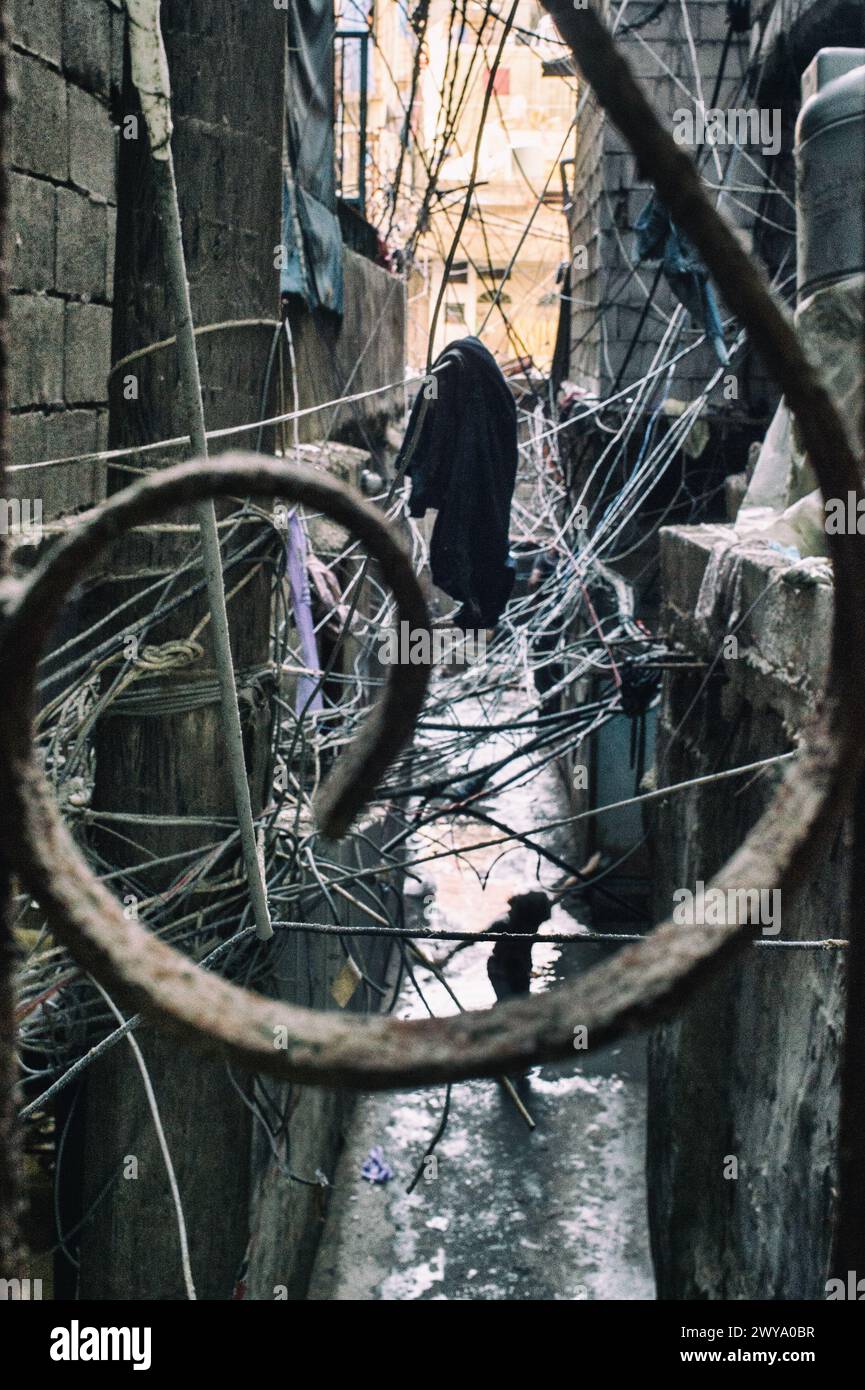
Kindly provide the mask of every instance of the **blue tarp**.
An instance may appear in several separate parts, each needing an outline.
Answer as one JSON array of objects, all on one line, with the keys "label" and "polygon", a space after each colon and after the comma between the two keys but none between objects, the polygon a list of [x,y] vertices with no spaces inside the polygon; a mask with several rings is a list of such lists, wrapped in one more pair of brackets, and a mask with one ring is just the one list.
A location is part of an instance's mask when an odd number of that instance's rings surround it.
[{"label": "blue tarp", "polygon": [[334,30],[333,0],[304,0],[303,5],[292,5],[288,12],[288,59],[286,67],[286,162],[283,201],[281,292],[301,295],[310,308],[323,307],[341,315],[343,311],[342,239],[336,208],[333,54]]},{"label": "blue tarp", "polygon": [[342,246],[341,230],[336,216],[294,180],[291,171],[286,170],[284,179],[282,241],[284,256],[280,279],[280,292],[301,295],[310,309],[324,307],[342,316],[344,304]]}]

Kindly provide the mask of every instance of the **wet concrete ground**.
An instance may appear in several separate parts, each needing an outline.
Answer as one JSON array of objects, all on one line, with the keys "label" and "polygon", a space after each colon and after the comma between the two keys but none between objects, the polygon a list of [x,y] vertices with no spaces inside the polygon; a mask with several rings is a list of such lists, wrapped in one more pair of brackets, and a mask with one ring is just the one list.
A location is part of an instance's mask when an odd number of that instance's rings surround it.
[{"label": "wet concrete ground", "polygon": [[[492,1080],[461,1083],[453,1086],[447,1127],[412,1194],[406,1192],[441,1118],[446,1088],[360,1097],[336,1173],[328,1215],[309,1294],[311,1300],[495,1300],[652,1299],[654,1295],[645,1216],[645,1042],[640,1038],[601,1052],[575,1056],[574,1064],[538,1067],[518,1083],[519,1095],[538,1126],[531,1132],[502,1087]],[[485,928],[504,911],[510,893],[560,885],[561,871],[542,861],[524,846],[464,853],[466,845],[485,837],[475,824],[441,821],[433,831],[437,844],[450,843],[463,855],[436,861],[423,871],[436,887],[429,923],[464,930]],[[559,771],[550,765],[519,785],[492,791],[484,805],[496,818],[523,832],[568,813]],[[447,981],[463,1008],[488,1008],[495,1000],[486,973],[489,943],[461,949],[446,966]],[[542,943],[535,946],[533,990],[543,990],[598,962],[607,946]],[[431,971],[417,967],[417,983],[436,1015],[453,1014],[457,1007]],[[378,1145],[394,1174],[379,1186],[361,1178],[362,1161]],[[410,982],[403,990],[397,1010],[401,1017],[422,1016],[427,1010]],[[544,931],[580,931],[577,920],[557,905]],[[465,764],[469,768],[501,755],[505,738],[487,741]],[[528,697],[512,690],[495,712],[495,718],[513,717]],[[548,846],[569,857],[567,834],[547,831]],[[453,952],[453,943],[424,946],[438,962]],[[475,722],[482,710],[463,706],[462,718]]]}]

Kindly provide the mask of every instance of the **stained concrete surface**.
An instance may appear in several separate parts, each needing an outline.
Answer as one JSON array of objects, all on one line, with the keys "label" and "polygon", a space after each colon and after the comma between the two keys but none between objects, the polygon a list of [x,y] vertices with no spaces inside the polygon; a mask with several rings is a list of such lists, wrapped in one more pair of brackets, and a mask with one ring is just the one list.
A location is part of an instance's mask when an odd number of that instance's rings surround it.
[{"label": "stained concrete surface", "polygon": [[[640,1037],[602,1052],[575,1054],[574,1064],[538,1067],[516,1084],[538,1128],[531,1133],[501,1086],[493,1081],[474,1081],[453,1086],[448,1123],[430,1164],[410,1196],[406,1190],[439,1123],[446,1093],[443,1087],[360,1098],[334,1178],[328,1216],[308,1296],[313,1301],[653,1299],[645,1209],[645,1043]],[[501,846],[465,854],[465,846],[487,837],[474,822],[440,821],[430,832],[438,846],[450,845],[461,854],[425,865],[419,904],[434,889],[429,924],[463,930],[487,927],[504,909],[509,894],[539,887],[537,854],[518,844],[502,854]],[[521,831],[535,829],[568,812],[558,768],[549,765],[508,787],[493,788],[485,806],[496,818]],[[485,971],[490,945],[477,944],[455,953],[446,969],[447,982],[464,1008],[488,1008],[495,999]],[[535,948],[533,990],[542,990],[594,964],[610,947],[539,942]],[[435,1014],[454,1014],[456,1007],[433,973],[419,966],[415,972],[421,991]],[[362,1163],[372,1147],[380,1146],[395,1175],[378,1186],[361,1178]],[[529,696],[513,689],[496,699],[493,718],[514,718]],[[501,756],[508,734],[484,742],[465,764],[468,770]],[[403,1018],[423,1016],[426,1011],[412,984],[405,984],[396,1011]],[[544,931],[586,930],[574,917],[557,905]],[[563,877],[557,868],[541,860],[540,887],[557,887]],[[544,842],[567,858],[567,832],[547,832]],[[454,952],[450,942],[424,948],[438,962]],[[472,702],[461,717],[475,723],[483,709]],[[513,774],[513,763],[497,779]]]}]

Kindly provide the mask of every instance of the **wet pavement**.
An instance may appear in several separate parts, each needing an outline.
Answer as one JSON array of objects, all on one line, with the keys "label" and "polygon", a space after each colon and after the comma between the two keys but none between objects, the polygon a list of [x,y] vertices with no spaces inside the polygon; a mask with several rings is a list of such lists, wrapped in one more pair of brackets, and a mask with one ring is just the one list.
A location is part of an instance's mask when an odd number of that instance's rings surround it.
[{"label": "wet pavement", "polygon": [[[531,1131],[502,1086],[489,1080],[458,1083],[452,1089],[447,1126],[431,1160],[421,1161],[442,1117],[445,1087],[360,1097],[336,1172],[325,1229],[308,1297],[313,1300],[496,1300],[653,1299],[645,1212],[645,1041],[638,1038],[567,1064],[536,1068],[516,1085],[537,1127]],[[460,856],[431,862],[417,905],[436,893],[427,913],[429,924],[462,930],[483,929],[504,912],[510,893],[560,886],[562,872],[537,856],[522,845],[464,853],[468,844],[489,836],[474,823],[442,821],[430,830],[438,847],[450,843]],[[484,808],[511,828],[529,831],[567,813],[567,798],[556,766],[547,766],[520,784],[492,790]],[[533,991],[543,990],[596,963],[609,949],[604,945],[543,943],[543,932],[579,931],[581,923],[558,905],[534,948]],[[489,942],[454,952],[453,943],[423,944],[430,958],[447,963],[446,981],[464,1009],[490,1007],[495,998],[486,974]],[[414,972],[423,996],[436,1015],[452,1014],[457,1006],[432,972],[419,965]],[[365,1157],[377,1145],[394,1174],[389,1182],[373,1185],[360,1176]],[[405,985],[396,1011],[403,1018],[422,1016],[427,1010],[411,983]],[[486,742],[464,763],[468,769],[501,755],[507,735]],[[512,690],[495,710],[495,718],[514,717],[528,697]],[[546,832],[545,844],[570,858],[566,832]],[[474,706],[462,710],[467,723],[483,712]],[[406,1190],[420,1168],[421,1176],[411,1195]]]}]

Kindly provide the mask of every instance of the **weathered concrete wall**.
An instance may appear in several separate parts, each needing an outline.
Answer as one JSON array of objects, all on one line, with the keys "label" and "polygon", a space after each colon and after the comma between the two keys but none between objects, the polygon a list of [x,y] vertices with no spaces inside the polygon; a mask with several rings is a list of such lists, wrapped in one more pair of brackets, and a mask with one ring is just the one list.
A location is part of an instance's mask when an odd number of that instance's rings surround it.
[{"label": "weathered concrete wall", "polygon": [[[199,325],[273,317],[279,291],[272,251],[278,232],[281,167],[284,16],[268,5],[246,10],[225,0],[203,4],[164,0],[161,17],[173,90],[173,151],[194,321]],[[208,819],[235,815],[220,705],[215,701],[169,714],[151,708],[124,716],[109,708],[95,727],[92,808],[99,824],[89,843],[112,869],[189,850],[204,854],[213,832]],[[222,1063],[174,1047],[161,1035],[147,1042],[146,1055],[183,1198],[194,1278],[200,1299],[229,1297],[246,1246],[251,1115]],[[82,1297],[183,1298],[173,1207],[143,1091],[123,1070],[127,1058],[114,1053],[85,1084],[84,1210],[91,1201],[88,1184],[116,1171],[118,1135],[140,1161],[135,1182],[119,1181],[114,1196],[99,1207],[82,1232],[80,1282]],[[126,73],[121,107],[137,124],[137,138],[120,140],[118,226],[112,347],[115,360],[169,338],[177,326],[166,268],[164,224],[157,215],[153,163],[136,93]],[[272,328],[235,331],[231,326],[198,339],[205,419],[212,429],[257,417]],[[128,365],[138,392],[127,399],[120,372],[112,378],[109,443],[121,446],[184,434],[189,425],[173,347],[146,354]],[[198,539],[192,516],[178,508],[166,523],[126,537],[112,552],[111,568],[91,594],[93,616],[101,618],[137,594],[123,621],[147,608],[140,598],[146,576],[173,575]],[[228,606],[232,655],[237,673],[266,664],[271,654],[271,575],[254,568],[239,603]],[[253,814],[271,793],[269,687],[245,691],[243,673],[238,682]],[[193,594],[149,627],[156,642],[189,633],[206,613],[205,597]],[[173,871],[144,870],[143,895],[167,894],[141,914],[152,926],[167,929],[177,905],[169,890]],[[102,815],[149,816],[133,848],[103,830]],[[179,910],[204,913],[218,901],[230,923],[240,907],[225,888],[197,896]],[[196,676],[215,668],[210,625],[206,626]],[[111,492],[128,484],[129,473],[111,466],[106,483]],[[193,954],[202,943],[202,918],[195,937],[186,940]],[[133,883],[137,869],[114,889]]]},{"label": "weathered concrete wall", "polygon": [[[601,389],[601,320],[599,309],[604,297],[605,281],[600,223],[604,173],[603,157],[605,116],[593,93],[589,93],[578,126],[573,185],[574,199],[570,215],[570,237],[572,250],[570,363],[568,376],[589,391],[599,393]],[[584,259],[578,252],[582,247],[585,251]]]},{"label": "weathered concrete wall", "polygon": [[[834,1191],[840,1033],[843,1025],[842,956],[837,950],[790,951],[754,946],[670,1025],[654,1033],[651,1044],[647,1173],[652,1243],[659,1297],[666,1299],[823,1298]],[[716,614],[708,624],[693,617],[704,572],[720,527],[670,529],[662,533],[665,632],[706,664],[707,670],[666,676],[657,748],[659,786],[788,751],[812,709],[827,658],[832,595],[828,586],[793,587],[778,579],[781,558],[742,561],[736,610],[744,617],[736,629],[739,656],[714,662],[727,632],[733,589],[730,583],[715,586]],[[776,778],[766,775],[712,784],[676,794],[654,814],[657,918],[670,915],[674,890],[708,880],[745,836],[768,802]],[[841,832],[794,909],[781,902],[781,937],[809,939],[842,937],[846,879],[844,837]],[[732,1157],[738,1161],[738,1178],[725,1176]]]},{"label": "weathered concrete wall", "polygon": [[[11,0],[12,65],[16,99],[11,122],[12,464],[27,464],[104,448],[108,442],[109,373],[112,361],[167,336],[173,325],[151,187],[147,142],[140,122],[134,140],[120,141],[118,126],[137,106],[123,80],[123,0]],[[273,253],[279,230],[283,13],[266,3],[254,20],[241,5],[162,4],[170,68],[188,77],[174,84],[175,151],[195,321],[200,325],[249,317],[276,318],[280,305]],[[80,1236],[81,1297],[183,1298],[175,1218],[163,1163],[134,1060],[122,1047],[93,1069],[75,1122],[86,1135],[88,1154],[77,1218],[99,1199]],[[250,1131],[249,1096],[233,1089],[221,1065],[202,1061],[145,1032],[141,1043],[151,1070],[189,1225],[191,1254],[199,1298],[229,1298],[249,1237]],[[292,310],[302,407],[404,379],[405,302],[403,282],[346,249],[344,319]],[[283,1284],[299,1297],[317,1239],[318,1189],[288,1180],[286,1172],[330,1171],[348,1099],[337,1092],[287,1093],[292,1153],[267,1174],[266,1229],[258,1248],[257,1289]],[[225,330],[198,341],[208,426],[236,425],[256,418],[273,327],[238,328],[227,354]],[[117,380],[112,405],[112,444],[151,440],[183,429],[174,350],[165,349],[134,360],[138,405],[127,404]],[[271,982],[274,992],[333,1009],[330,986],[345,957],[337,941],[316,938],[282,950]],[[106,492],[104,467],[77,463],[14,474],[9,494],[41,499],[45,519],[92,505]],[[330,437],[378,446],[405,406],[401,388],[342,409],[309,416],[300,426],[303,439]],[[142,778],[124,776],[115,748],[111,756],[120,807],[128,812]],[[379,998],[362,986],[350,1007],[374,1007]],[[249,621],[232,628],[243,645],[254,628]],[[291,406],[290,365],[285,361],[286,405]],[[370,973],[378,980],[383,961],[373,956]],[[135,1172],[123,1170],[127,1155],[137,1160]],[[115,261],[119,207],[121,257]],[[255,1143],[271,1156],[259,1127]],[[148,810],[182,810],[168,801]],[[127,483],[122,471],[108,482]]]},{"label": "weathered concrete wall", "polygon": [[[125,15],[121,0],[13,0],[10,18],[13,103],[10,119],[10,236],[9,279],[11,291],[11,461],[14,466],[103,448],[107,434],[107,378],[110,364],[116,205],[116,130],[111,110],[121,82]],[[104,472],[94,464],[10,474],[10,494],[41,499],[45,518],[91,503],[104,493]]]},{"label": "weathered concrete wall", "polygon": [[404,282],[348,248],[343,249],[345,308],[342,322],[322,311],[311,314],[299,300],[292,298],[290,316],[298,373],[300,408],[352,394],[377,391],[361,401],[308,416],[300,420],[299,436],[302,443],[330,437],[368,450],[377,458],[387,426],[400,419],[405,406],[404,388],[380,393],[376,388],[403,381],[405,374],[406,303]]},{"label": "weathered concrete wall", "polygon": [[[249,1258],[246,1296],[252,1300],[304,1299],[320,1238],[337,1162],[357,1094],[337,1088],[281,1085],[266,1081],[270,1115],[284,1116],[284,1127],[274,1135],[267,1135],[261,1123],[255,1127],[253,1147]],[[281,932],[272,963],[273,993],[304,1006],[333,1011],[342,1007],[333,993],[335,981],[346,982],[347,956],[338,937]],[[356,869],[380,864],[377,846],[394,834],[395,824],[387,818],[368,821],[362,828],[367,839],[354,838],[333,848],[332,861]],[[388,974],[391,942],[356,936],[345,941],[354,962],[367,977],[381,986]],[[344,1007],[353,1013],[377,1010],[385,1004],[381,995],[356,976],[354,993]],[[310,907],[297,914],[307,920],[333,923],[334,917],[310,878]],[[375,925],[361,908],[341,900],[339,916],[343,925],[361,927]],[[391,879],[395,892],[401,891],[401,875],[396,870]],[[369,899],[362,887],[353,889],[361,899]],[[394,892],[378,899],[393,904]]]},{"label": "weathered concrete wall", "polygon": [[[122,0],[14,0],[10,7],[11,67],[14,100],[10,120],[10,239],[9,278],[11,293],[11,464],[22,465],[104,449],[108,441],[108,376],[112,360],[112,316],[118,195],[117,170],[125,16]],[[402,380],[404,375],[405,293],[402,282],[349,249],[345,250],[345,314],[342,321],[295,306],[292,310],[302,406]],[[104,464],[77,464],[9,474],[7,495],[42,499],[45,520],[90,505],[105,494]],[[376,449],[387,426],[402,416],[405,398],[400,390],[301,421],[301,440],[331,436]],[[222,319],[231,295],[215,263],[207,280],[192,287],[198,323]],[[263,254],[270,268],[277,230],[262,226],[256,253],[226,256],[223,268],[235,276],[258,275]],[[224,399],[209,399],[208,424],[239,423],[218,418]],[[262,200],[254,190],[238,220],[243,227]],[[267,359],[267,329],[244,330],[261,342],[262,361]],[[201,340],[203,374],[207,380],[209,341]],[[115,357],[131,349],[125,340],[116,345]]]}]

